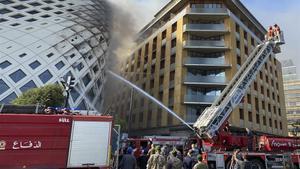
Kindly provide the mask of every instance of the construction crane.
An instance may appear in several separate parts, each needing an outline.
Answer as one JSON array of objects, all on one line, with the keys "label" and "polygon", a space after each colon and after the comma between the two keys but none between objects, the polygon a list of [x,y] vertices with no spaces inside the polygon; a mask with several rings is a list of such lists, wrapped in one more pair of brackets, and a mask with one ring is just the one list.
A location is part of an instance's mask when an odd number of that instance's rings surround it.
[{"label": "construction crane", "polygon": [[194,124],[194,127],[197,131],[197,135],[204,139],[214,139],[222,128],[224,127],[230,115],[233,111],[240,103],[244,96],[247,90],[250,85],[256,78],[257,73],[259,72],[261,68],[268,59],[272,53],[281,53],[280,46],[281,45],[285,44],[283,33],[282,31],[279,31],[277,36],[272,37],[258,45],[255,48],[244,63],[225,89],[222,92],[219,98],[213,103],[211,107],[206,108]]}]

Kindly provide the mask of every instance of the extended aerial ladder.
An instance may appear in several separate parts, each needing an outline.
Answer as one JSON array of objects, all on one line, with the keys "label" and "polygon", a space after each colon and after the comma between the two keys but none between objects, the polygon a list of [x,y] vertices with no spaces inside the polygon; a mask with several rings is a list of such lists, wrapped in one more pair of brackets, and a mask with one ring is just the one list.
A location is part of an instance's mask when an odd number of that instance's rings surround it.
[{"label": "extended aerial ladder", "polygon": [[239,105],[251,83],[256,79],[256,75],[272,53],[280,53],[280,45],[285,44],[283,33],[284,32],[280,32],[278,36],[269,39],[255,47],[253,51],[227,86],[222,92],[218,99],[213,103],[211,107],[206,108],[194,124],[194,127],[197,131],[197,135],[203,138],[209,139],[213,139],[224,126],[235,107]]}]

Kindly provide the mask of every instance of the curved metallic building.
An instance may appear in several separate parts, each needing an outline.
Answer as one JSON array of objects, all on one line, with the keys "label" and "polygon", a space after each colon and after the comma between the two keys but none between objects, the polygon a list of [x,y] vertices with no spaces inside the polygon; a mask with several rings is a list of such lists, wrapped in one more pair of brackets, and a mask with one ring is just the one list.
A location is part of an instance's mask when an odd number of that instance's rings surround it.
[{"label": "curved metallic building", "polygon": [[104,70],[106,61],[109,36],[108,27],[108,17],[109,13],[107,3],[103,0],[0,0],[0,103],[8,103],[24,92],[31,88],[59,82],[62,78],[72,74],[76,79],[76,89],[71,92],[71,96],[69,100],[70,107],[82,110],[93,108],[95,104],[99,111],[103,102],[102,95],[102,90],[105,79],[105,75]]}]

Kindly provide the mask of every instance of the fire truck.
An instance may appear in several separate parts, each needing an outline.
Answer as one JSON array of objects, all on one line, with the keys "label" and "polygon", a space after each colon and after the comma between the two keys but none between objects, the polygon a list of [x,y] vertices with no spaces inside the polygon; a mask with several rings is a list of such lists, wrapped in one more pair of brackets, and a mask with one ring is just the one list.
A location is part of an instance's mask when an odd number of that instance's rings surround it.
[{"label": "fire truck", "polygon": [[108,169],[110,165],[111,138],[113,123],[113,117],[109,116],[104,116],[70,115],[62,115],[56,114],[50,115],[40,114],[42,109],[36,108],[33,110],[25,106],[13,106],[9,112],[3,110],[6,108],[0,105],[0,168],[7,169],[26,169],[54,169],[83,168]]},{"label": "fire truck", "polygon": [[268,59],[272,53],[281,53],[280,46],[281,45],[285,44],[283,33],[281,30],[277,36],[263,42],[257,46],[255,48],[233,78],[222,92],[219,98],[213,103],[211,107],[206,108],[194,124],[193,127],[195,128],[197,136],[202,141],[203,155],[205,160],[211,169],[226,169],[230,167],[233,149],[239,148],[244,150],[245,152],[251,168],[263,169],[280,168],[300,168],[300,153],[296,151],[300,148],[300,138],[288,137],[281,137],[261,134],[257,134],[248,130],[237,134],[231,131],[227,121],[232,112],[241,102],[249,86],[255,79],[257,74]]}]

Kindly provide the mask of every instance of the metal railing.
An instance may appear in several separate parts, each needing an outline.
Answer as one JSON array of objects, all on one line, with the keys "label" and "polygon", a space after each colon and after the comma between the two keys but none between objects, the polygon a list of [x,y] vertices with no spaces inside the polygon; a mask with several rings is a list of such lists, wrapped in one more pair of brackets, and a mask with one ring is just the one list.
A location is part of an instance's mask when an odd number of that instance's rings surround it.
[{"label": "metal railing", "polygon": [[218,83],[225,84],[226,80],[227,79],[223,76],[207,76],[191,75],[187,75],[185,78],[185,82],[198,83]]},{"label": "metal railing", "polygon": [[217,31],[226,31],[225,26],[224,24],[196,24],[188,23],[190,24],[185,24],[184,26],[184,30],[207,30],[214,31],[212,30]]}]

